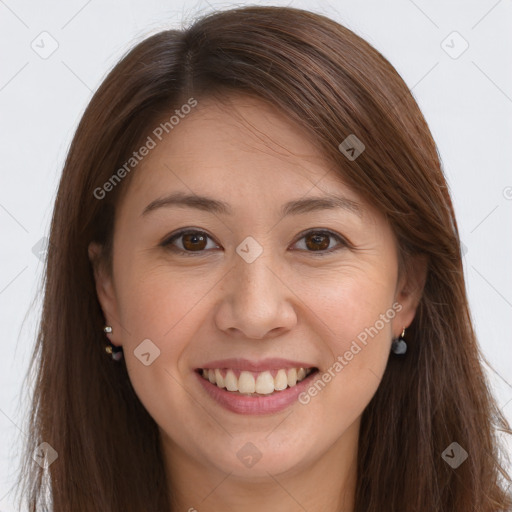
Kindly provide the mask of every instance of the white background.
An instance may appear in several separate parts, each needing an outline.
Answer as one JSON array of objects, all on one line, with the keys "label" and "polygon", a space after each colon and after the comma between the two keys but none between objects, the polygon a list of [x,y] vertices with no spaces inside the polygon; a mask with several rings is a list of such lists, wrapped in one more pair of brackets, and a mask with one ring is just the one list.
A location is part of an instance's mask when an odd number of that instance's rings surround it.
[{"label": "white background", "polygon": [[[199,14],[236,5],[230,2],[200,2],[190,5],[181,1],[137,0],[75,0],[64,2],[50,1],[0,0],[0,158],[0,227],[1,231],[0,312],[2,330],[0,366],[0,512],[15,510],[8,492],[15,481],[21,443],[25,440],[22,385],[34,339],[41,303],[39,293],[43,265],[32,249],[48,231],[56,190],[66,152],[83,110],[107,72],[131,46],[151,34],[167,28],[180,28]],[[395,67],[414,93],[436,141],[455,207],[461,238],[466,248],[464,266],[471,311],[483,353],[495,371],[488,371],[499,405],[512,423],[512,168],[512,2],[505,0],[455,1],[397,0],[382,2],[375,0],[339,0],[331,2],[268,2],[273,5],[290,5],[324,14],[344,24],[379,50]],[[45,30],[58,44],[57,50],[45,60],[32,49],[31,44],[50,47],[50,36],[39,36]],[[456,53],[464,42],[451,32],[457,31],[470,47],[456,59],[443,49]],[[73,339],[63,349],[71,349]]]}]

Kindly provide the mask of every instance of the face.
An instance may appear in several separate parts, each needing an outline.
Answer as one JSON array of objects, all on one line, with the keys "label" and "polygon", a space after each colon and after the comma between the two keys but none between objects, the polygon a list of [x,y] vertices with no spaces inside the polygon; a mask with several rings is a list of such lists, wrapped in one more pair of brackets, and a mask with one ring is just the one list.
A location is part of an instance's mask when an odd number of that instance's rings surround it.
[{"label": "face", "polygon": [[[125,363],[136,393],[161,430],[167,453],[199,463],[205,468],[252,479],[305,469],[329,454],[355,449],[360,417],[378,387],[389,357],[391,342],[413,319],[416,303],[405,277],[399,279],[396,242],[387,220],[350,189],[312,143],[309,136],[265,104],[244,96],[232,96],[228,105],[204,100],[141,160],[116,214],[113,250],[113,276],[96,273],[98,295],[108,324],[113,326],[111,342],[123,346]],[[91,258],[99,248],[91,243]]]}]

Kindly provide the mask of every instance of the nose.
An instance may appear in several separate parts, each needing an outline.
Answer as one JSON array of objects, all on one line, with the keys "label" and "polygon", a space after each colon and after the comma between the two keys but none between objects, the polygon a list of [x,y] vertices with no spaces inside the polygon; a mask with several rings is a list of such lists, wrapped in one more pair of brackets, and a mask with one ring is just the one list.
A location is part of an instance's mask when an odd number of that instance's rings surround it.
[{"label": "nose", "polygon": [[216,312],[216,324],[218,328],[231,335],[243,339],[266,339],[278,336],[293,328],[297,321],[296,312],[294,308],[295,295],[283,272],[265,256],[261,256],[250,264],[241,259],[237,262],[234,269],[226,276],[221,288],[221,303]]}]

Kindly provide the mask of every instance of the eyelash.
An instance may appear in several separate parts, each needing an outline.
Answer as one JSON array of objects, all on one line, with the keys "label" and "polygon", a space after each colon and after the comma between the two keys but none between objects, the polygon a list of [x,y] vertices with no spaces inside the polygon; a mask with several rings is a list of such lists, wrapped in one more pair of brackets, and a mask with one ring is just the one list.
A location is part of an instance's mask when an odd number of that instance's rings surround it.
[{"label": "eyelash", "polygon": [[[321,229],[312,229],[300,234],[300,236],[294,244],[306,237],[309,234],[315,234],[326,235],[337,239],[340,245],[334,248],[318,251],[309,251],[305,248],[300,250],[311,253],[316,257],[317,256],[322,257],[335,252],[344,248],[352,248],[352,245],[344,238],[340,235],[329,230]],[[164,240],[160,245],[173,252],[181,254],[185,256],[202,256],[208,250],[194,251],[187,251],[172,245],[172,242],[187,234],[195,234],[206,235],[210,240],[214,240],[206,232],[196,229],[185,228],[185,229],[180,230]]]}]

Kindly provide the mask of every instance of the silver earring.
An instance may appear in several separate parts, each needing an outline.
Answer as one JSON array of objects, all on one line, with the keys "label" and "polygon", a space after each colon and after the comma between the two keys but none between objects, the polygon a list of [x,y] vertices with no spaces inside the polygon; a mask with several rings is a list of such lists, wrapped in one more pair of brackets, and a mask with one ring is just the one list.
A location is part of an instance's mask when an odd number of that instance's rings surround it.
[{"label": "silver earring", "polygon": [[403,328],[403,330],[400,336],[396,339],[392,341],[392,345],[391,349],[394,354],[401,355],[405,354],[407,350],[407,344],[404,339],[405,333],[405,328]]},{"label": "silver earring", "polygon": [[[109,341],[107,345],[105,345],[105,349],[106,353],[110,355],[113,360],[118,361],[123,357],[123,351],[122,347],[118,347],[114,345]],[[112,333],[112,327],[110,326],[104,326],[103,330],[106,334],[108,333]]]}]

